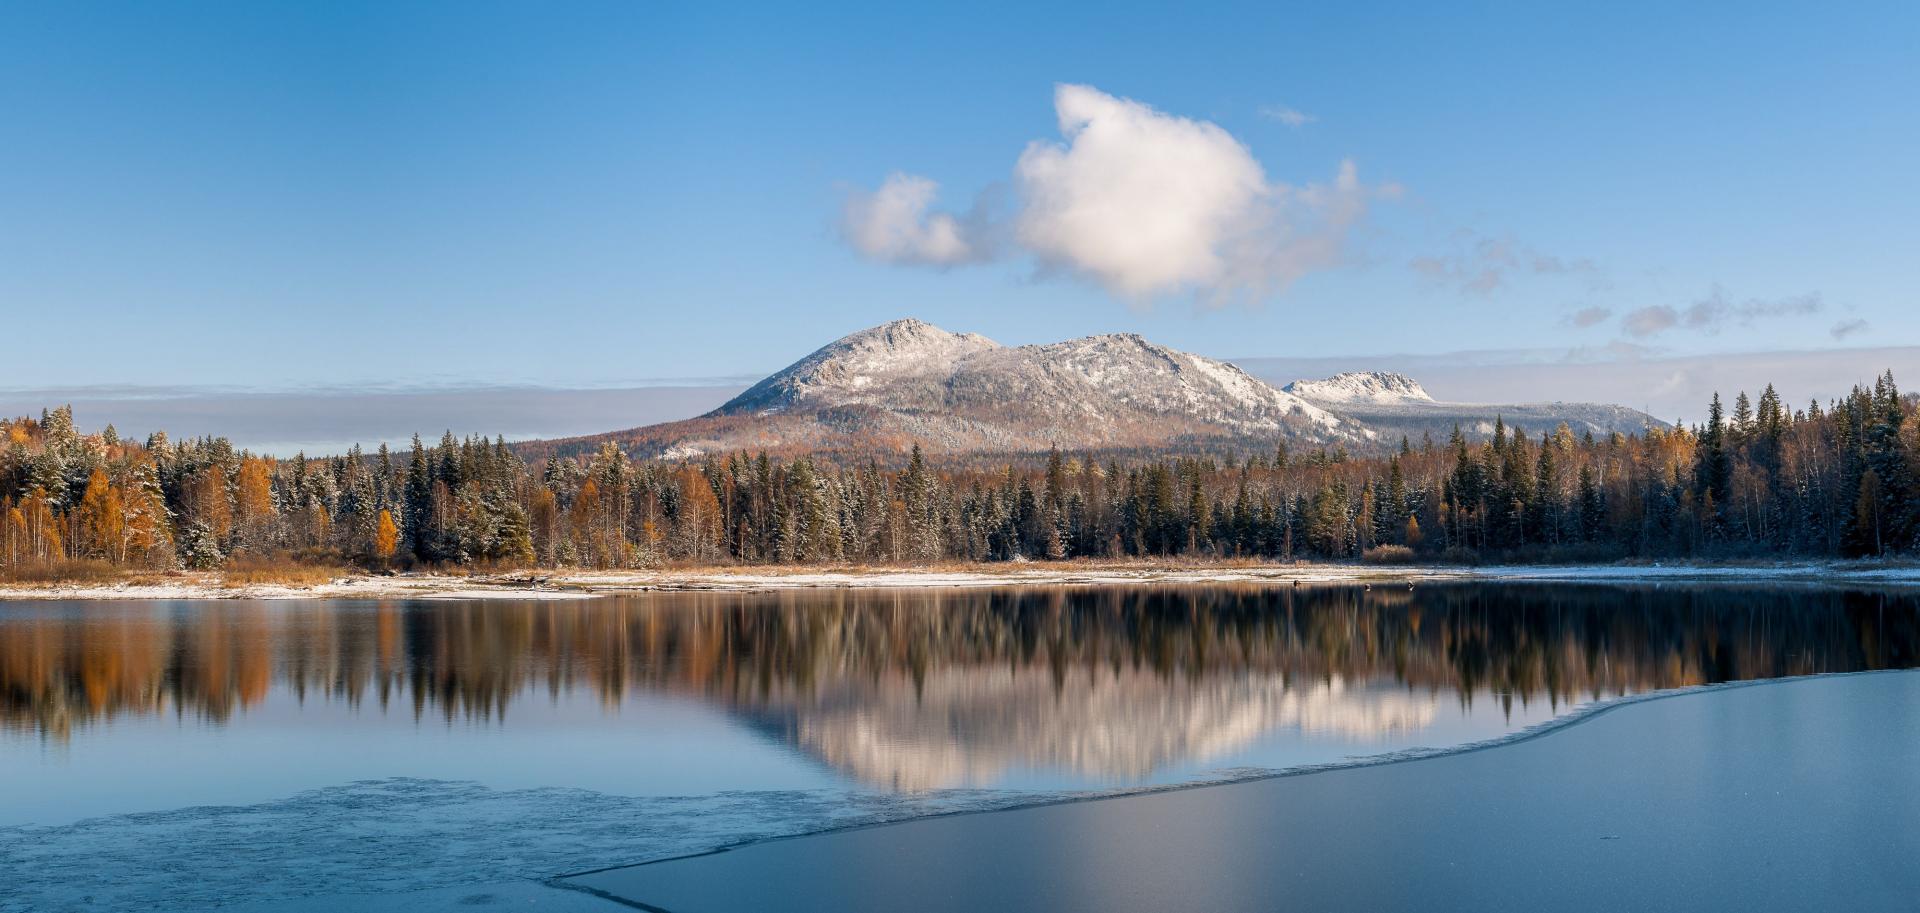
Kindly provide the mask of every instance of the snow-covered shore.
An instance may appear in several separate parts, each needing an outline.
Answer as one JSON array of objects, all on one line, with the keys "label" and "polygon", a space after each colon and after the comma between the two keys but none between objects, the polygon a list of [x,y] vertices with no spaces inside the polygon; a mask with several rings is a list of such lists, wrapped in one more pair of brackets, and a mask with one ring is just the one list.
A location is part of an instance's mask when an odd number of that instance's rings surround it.
[{"label": "snow-covered shore", "polygon": [[762,567],[612,571],[565,570],[488,576],[410,574],[393,576],[353,575],[314,585],[260,584],[229,586],[215,572],[120,583],[0,585],[0,600],[346,599],[359,598],[468,599],[580,599],[647,591],[719,591],[742,592],[806,589],[909,587],[936,588],[1027,586],[1416,583],[1422,581],[1475,581],[1799,583],[1853,585],[1920,585],[1920,565],[1864,562],[1788,562],[1739,564],[1494,565],[1486,566],[1380,566],[1349,564],[1290,564],[1286,565],[1117,563],[1003,564],[937,568],[854,568],[817,570]]}]

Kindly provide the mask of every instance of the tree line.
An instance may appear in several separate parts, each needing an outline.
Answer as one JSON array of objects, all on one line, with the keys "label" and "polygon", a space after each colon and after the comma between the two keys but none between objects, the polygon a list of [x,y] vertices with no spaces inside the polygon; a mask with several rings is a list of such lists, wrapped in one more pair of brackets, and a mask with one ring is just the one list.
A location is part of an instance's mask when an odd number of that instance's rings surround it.
[{"label": "tree line", "polygon": [[1703,425],[1597,437],[1565,428],[1535,437],[1497,423],[1489,434],[1408,441],[1357,457],[1341,449],[1293,453],[1283,444],[1234,455],[1155,455],[1124,460],[1052,451],[991,468],[915,448],[903,464],[736,453],[673,461],[635,459],[612,443],[591,454],[524,459],[502,440],[472,437],[322,458],[275,459],[236,449],[224,438],[127,440],[114,431],[82,435],[67,407],[0,423],[0,569],[83,559],[146,568],[218,568],[240,559],[390,566],[521,566],[638,567],[674,563],[913,563],[1170,556],[1286,560],[1609,560],[1627,558],[1864,557],[1920,551],[1920,411],[1889,374],[1835,402],[1792,410],[1769,385],[1755,401],[1740,393],[1729,414],[1716,394]]}]

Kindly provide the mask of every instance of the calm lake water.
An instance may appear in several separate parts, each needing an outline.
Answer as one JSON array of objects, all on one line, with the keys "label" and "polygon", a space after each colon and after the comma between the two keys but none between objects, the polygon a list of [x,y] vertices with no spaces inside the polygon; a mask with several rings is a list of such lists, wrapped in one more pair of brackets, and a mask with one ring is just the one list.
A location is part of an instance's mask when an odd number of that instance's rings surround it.
[{"label": "calm lake water", "polygon": [[[1809,588],[1488,583],[1375,588],[1250,586],[797,591],[768,594],[662,594],[563,602],[372,601],[0,603],[0,861],[31,881],[53,853],[146,855],[164,841],[186,874],[142,876],[135,861],[88,893],[87,909],[221,902],[247,887],[245,870],[294,858],[317,879],[377,891],[460,883],[463,865],[534,876],[691,852],[747,838],[956,809],[998,807],[1060,796],[1198,781],[1501,737],[1602,697],[1721,681],[1920,665],[1920,600],[1910,593]],[[209,832],[238,857],[228,866],[192,854]],[[393,841],[376,856],[364,845],[367,835]],[[447,832],[468,843],[422,847]],[[291,874],[273,890],[303,891]]]}]

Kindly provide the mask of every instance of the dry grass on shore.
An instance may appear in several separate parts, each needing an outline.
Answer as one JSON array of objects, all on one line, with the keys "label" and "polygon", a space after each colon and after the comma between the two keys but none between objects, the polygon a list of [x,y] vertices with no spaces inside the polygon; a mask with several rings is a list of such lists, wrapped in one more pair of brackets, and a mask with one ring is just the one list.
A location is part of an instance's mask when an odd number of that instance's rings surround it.
[{"label": "dry grass on shore", "polygon": [[263,585],[306,587],[321,585],[363,573],[346,567],[324,564],[308,564],[289,561],[262,559],[235,559],[219,573],[219,585],[227,590]]},{"label": "dry grass on shore", "polygon": [[0,582],[18,584],[84,583],[99,584],[120,582],[131,576],[131,572],[104,560],[86,559],[63,559],[54,561],[28,563],[15,566],[0,566]]}]

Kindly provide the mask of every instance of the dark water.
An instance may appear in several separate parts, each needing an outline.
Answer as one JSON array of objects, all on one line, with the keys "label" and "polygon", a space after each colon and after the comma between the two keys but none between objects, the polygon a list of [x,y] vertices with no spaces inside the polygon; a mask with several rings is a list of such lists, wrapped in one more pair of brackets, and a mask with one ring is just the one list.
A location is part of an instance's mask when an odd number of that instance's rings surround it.
[{"label": "dark water", "polygon": [[[1048,796],[1202,780],[1496,738],[1608,696],[1721,681],[1920,665],[1920,601],[1911,593],[1776,587],[1430,584],[1417,589],[1253,586],[805,591],[771,594],[668,594],[562,602],[342,602],[0,603],[0,858],[70,839],[72,850],[190,840],[217,819],[261,854],[291,821],[306,829],[305,865],[329,852],[309,839],[327,829],[429,833],[437,823],[485,820],[495,839],[531,845],[524,875],[696,850],[742,838]],[[335,882],[378,864],[342,845]],[[445,863],[446,851],[422,855],[415,868]]]},{"label": "dark water", "polygon": [[[1098,788],[1185,779],[1213,769],[1284,766],[1493,737],[1601,697],[1720,681],[1913,665],[1919,640],[1913,596],[1819,590],[1482,584],[1399,590],[1256,588],[816,591],[773,595],[668,595],[570,602],[358,602],[28,603],[0,607],[0,823],[49,822],[118,811],[267,798],[301,788],[382,776],[440,777],[509,786],[564,785],[627,793],[667,794],[840,785],[910,791],[960,787]],[[138,758],[138,781],[118,776]]]}]

